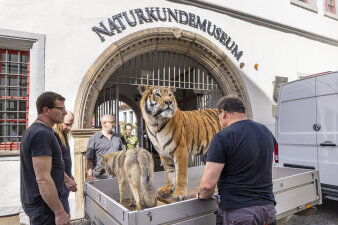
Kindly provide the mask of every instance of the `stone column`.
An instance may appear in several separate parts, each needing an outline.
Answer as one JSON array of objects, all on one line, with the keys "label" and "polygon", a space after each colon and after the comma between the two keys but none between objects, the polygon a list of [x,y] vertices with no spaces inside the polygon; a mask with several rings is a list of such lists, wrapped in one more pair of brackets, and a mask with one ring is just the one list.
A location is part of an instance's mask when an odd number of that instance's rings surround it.
[{"label": "stone column", "polygon": [[75,195],[75,198],[76,218],[84,218],[85,215],[84,210],[84,184],[86,177],[86,157],[85,159],[86,153],[86,149],[88,141],[91,135],[100,130],[98,129],[72,129],[71,134],[74,139],[74,173],[75,171],[74,177],[77,184],[78,190]]}]

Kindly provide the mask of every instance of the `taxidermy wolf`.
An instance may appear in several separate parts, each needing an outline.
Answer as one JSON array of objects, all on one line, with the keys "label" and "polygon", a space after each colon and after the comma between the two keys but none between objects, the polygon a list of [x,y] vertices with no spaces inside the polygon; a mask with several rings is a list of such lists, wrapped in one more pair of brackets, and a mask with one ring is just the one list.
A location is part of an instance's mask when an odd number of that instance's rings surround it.
[{"label": "taxidermy wolf", "polygon": [[[101,165],[105,170],[109,174],[116,177],[118,180],[120,196],[120,204],[124,203],[125,185],[128,180],[130,187],[130,206],[132,206],[135,199],[136,203],[136,210],[142,210],[142,205],[147,208],[156,206],[157,201],[156,198],[156,194],[153,183],[154,169],[154,164],[152,156],[147,150],[139,147],[137,148],[115,152],[111,153],[107,155],[99,155],[102,157],[102,161]],[[103,168],[98,168],[99,171]]]}]

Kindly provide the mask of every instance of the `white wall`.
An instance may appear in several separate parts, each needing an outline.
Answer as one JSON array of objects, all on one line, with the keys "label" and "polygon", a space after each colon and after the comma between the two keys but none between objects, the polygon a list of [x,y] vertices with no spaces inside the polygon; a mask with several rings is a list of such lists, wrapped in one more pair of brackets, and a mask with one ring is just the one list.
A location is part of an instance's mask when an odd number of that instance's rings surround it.
[{"label": "white wall", "polygon": [[[91,31],[91,27],[96,26],[102,21],[106,24],[107,18],[118,13],[132,9],[151,6],[168,7],[179,9],[198,14],[203,18],[207,19],[223,29],[239,46],[240,50],[245,51],[241,61],[246,64],[243,70],[243,75],[249,77],[267,96],[272,97],[272,87],[271,83],[276,75],[289,77],[289,81],[297,78],[297,72],[314,73],[330,70],[338,70],[338,65],[334,62],[338,55],[337,47],[332,46],[298,36],[285,33],[249,23],[224,15],[193,7],[160,0],[138,1],[121,1],[118,5],[114,2],[106,0],[95,2],[87,0],[83,1],[43,1],[25,2],[17,0],[3,0],[0,4],[0,8],[5,9],[0,16],[0,27],[9,29],[46,34],[46,90],[51,90],[61,93],[67,98],[66,107],[73,111],[78,88],[83,76],[98,56],[111,44],[127,35],[142,29],[150,28],[155,26],[176,27],[198,33],[209,39],[227,54],[237,67],[239,64],[224,46],[204,32],[186,25],[166,22],[158,22],[129,27],[121,34],[110,37],[106,37],[106,41],[102,43],[95,33]],[[254,14],[281,21],[300,28],[308,28],[312,31],[333,37],[338,37],[338,29],[330,29],[333,25],[337,26],[338,22],[328,18],[318,19],[319,15],[311,14],[306,10],[292,5],[287,1],[282,1],[272,4],[270,8],[265,6],[270,2],[264,0],[258,0],[253,3],[232,0],[227,2],[227,6]],[[260,64],[257,72],[253,67],[254,63]],[[309,24],[298,17],[311,21]]]},{"label": "white wall", "polygon": [[[48,1],[44,0],[27,1],[15,0],[1,0],[0,28],[43,34],[46,34],[45,77],[45,88],[59,93],[66,97],[66,107],[73,111],[78,89],[83,77],[92,64],[108,46],[127,35],[143,29],[157,27],[176,27],[200,34],[211,41],[219,48],[227,54],[229,58],[240,71],[247,86],[252,106],[254,119],[265,124],[273,131],[274,121],[271,111],[273,88],[272,82],[275,76],[283,76],[288,77],[289,81],[297,79],[297,73],[305,73],[312,74],[330,70],[338,70],[338,47],[302,37],[261,26],[218,13],[190,6],[178,4],[162,0],[149,0],[145,1],[131,0],[117,1],[105,0],[98,1],[86,0],[79,1],[71,0]],[[202,31],[186,25],[167,22],[157,22],[129,27],[120,34],[110,37],[105,37],[106,41],[102,43],[98,37],[91,29],[102,21],[107,25],[107,18],[121,12],[143,7],[168,7],[194,13],[218,26],[230,36],[244,53],[238,62],[223,45]],[[279,1],[257,0],[253,1],[235,0],[213,0],[228,7],[259,16],[335,39],[338,37],[338,22],[323,16],[320,4],[318,4],[318,13],[314,13],[290,4],[289,0]],[[18,191],[18,179],[11,179],[11,183],[7,183],[8,170],[2,174],[0,180],[11,185],[13,192],[0,196],[0,204],[7,202],[13,204],[12,200],[19,204]],[[4,190],[10,189],[1,182],[0,193],[9,193]],[[239,69],[240,61],[245,63],[244,69]],[[0,163],[0,168],[7,168],[8,164]],[[255,62],[259,64],[258,70],[253,69]],[[10,165],[18,169],[18,163],[16,162]],[[14,175],[19,173],[15,170]],[[12,197],[15,193],[17,198]]]},{"label": "white wall", "polygon": [[277,0],[279,1],[259,0],[250,1],[244,0],[206,0],[203,2],[208,2],[257,16],[268,19],[273,21],[318,34],[322,34],[323,35],[337,40],[338,36],[338,29],[334,29],[338,27],[337,20],[324,16],[324,0],[312,0],[317,7],[318,12],[314,12],[297,6],[293,4],[292,5],[290,0]]}]

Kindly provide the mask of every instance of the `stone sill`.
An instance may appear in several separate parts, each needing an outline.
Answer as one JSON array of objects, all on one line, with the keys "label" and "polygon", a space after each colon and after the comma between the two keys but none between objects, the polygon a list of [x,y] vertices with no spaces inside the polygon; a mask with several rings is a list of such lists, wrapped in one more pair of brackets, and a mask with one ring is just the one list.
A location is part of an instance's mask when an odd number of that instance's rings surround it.
[{"label": "stone sill", "polygon": [[324,16],[326,16],[327,17],[338,21],[338,15],[336,14],[331,13],[326,11],[324,11]]},{"label": "stone sill", "polygon": [[290,3],[297,6],[308,10],[313,12],[318,13],[318,11],[317,7],[316,2],[311,4],[304,3],[298,0],[290,0]]}]

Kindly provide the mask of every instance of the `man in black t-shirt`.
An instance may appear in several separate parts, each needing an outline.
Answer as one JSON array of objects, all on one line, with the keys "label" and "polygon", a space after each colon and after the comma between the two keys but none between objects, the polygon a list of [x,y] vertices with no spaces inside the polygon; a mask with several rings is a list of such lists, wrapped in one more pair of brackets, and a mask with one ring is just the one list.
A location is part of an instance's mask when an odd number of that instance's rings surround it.
[{"label": "man in black t-shirt", "polygon": [[223,129],[215,135],[211,141],[207,157],[207,161],[197,197],[200,199],[210,199],[215,191],[216,183],[220,197],[219,207],[216,224],[219,225],[236,224],[259,225],[267,224],[271,225],[276,224],[276,215],[275,204],[272,181],[272,161],[274,148],[276,144],[276,140],[270,131],[263,125],[246,118],[245,113],[245,106],[239,98],[232,96],[225,96],[218,102],[219,120]]},{"label": "man in black t-shirt", "polygon": [[38,116],[35,122],[24,132],[21,143],[20,154],[20,181],[21,201],[23,209],[30,219],[30,225],[44,225],[48,224],[65,225],[70,224],[70,216],[65,211],[60,201],[60,196],[62,192],[64,183],[64,173],[65,169],[60,146],[52,128],[55,123],[62,123],[66,114],[64,103],[65,98],[58,94],[51,92],[45,92],[38,97],[36,104]]}]

